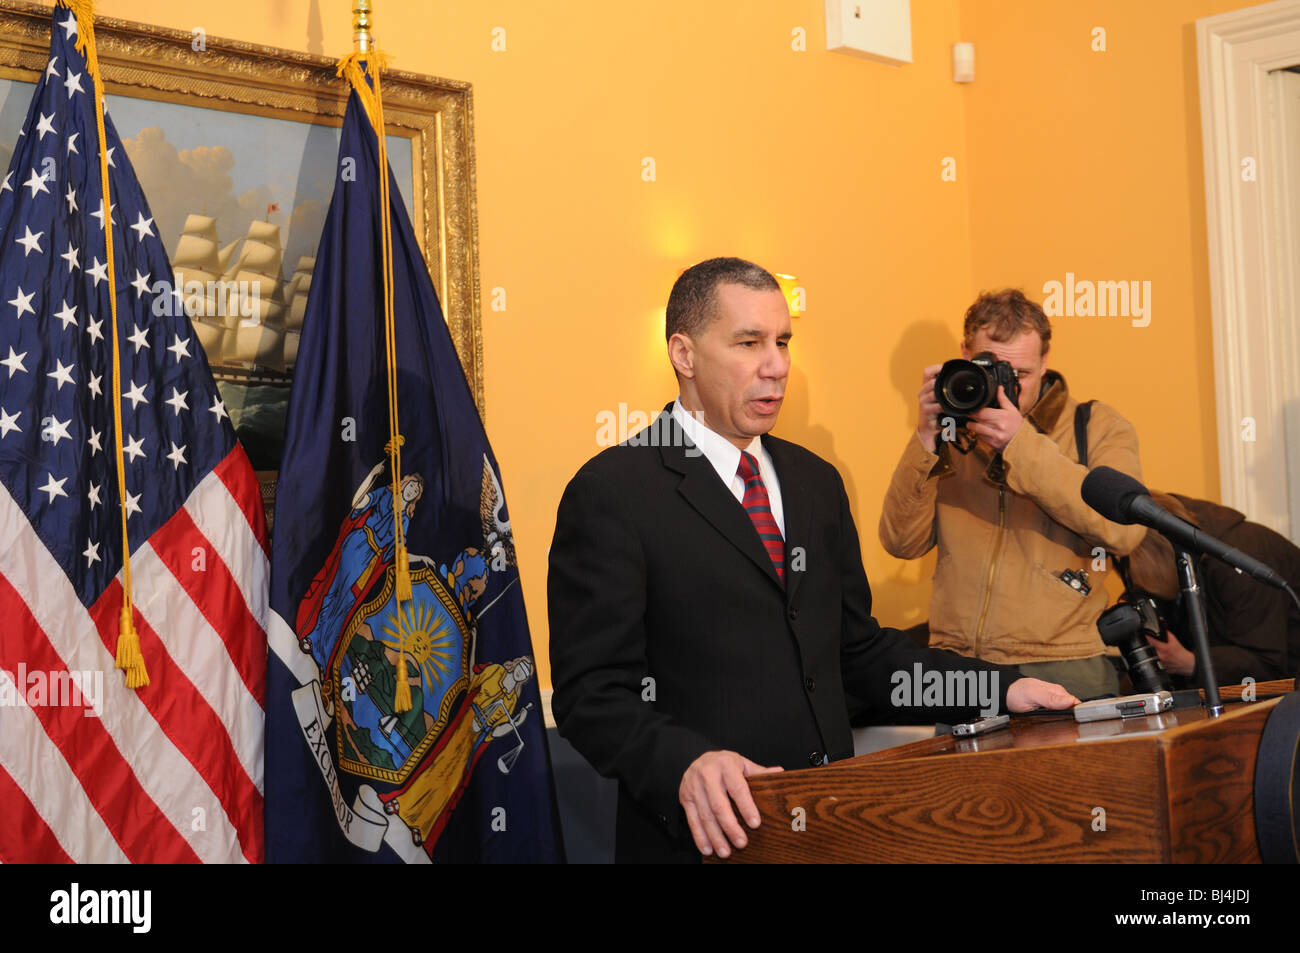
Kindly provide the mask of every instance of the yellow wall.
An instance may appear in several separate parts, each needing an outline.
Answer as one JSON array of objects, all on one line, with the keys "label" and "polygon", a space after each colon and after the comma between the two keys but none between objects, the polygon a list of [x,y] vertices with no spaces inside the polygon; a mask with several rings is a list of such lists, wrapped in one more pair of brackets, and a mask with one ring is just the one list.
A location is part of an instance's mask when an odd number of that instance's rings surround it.
[{"label": "yellow wall", "polygon": [[[921,366],[954,355],[962,312],[978,289],[1019,283],[1037,298],[1050,277],[1152,280],[1152,326],[1133,330],[1110,318],[1057,321],[1055,361],[1077,392],[1114,402],[1136,422],[1150,482],[1194,494],[1218,493],[1193,21],[1242,4],[1212,0],[1064,3],[1029,0],[913,0],[913,66],[893,68],[825,51],[822,0],[658,3],[376,0],[377,36],[401,68],[471,81],[474,87],[488,430],[506,481],[542,681],[547,684],[545,558],[561,489],[597,447],[598,413],[658,409],[676,393],[663,350],[661,309],[680,269],[714,254],[737,254],[799,277],[808,292],[808,314],[795,322],[794,368],[778,434],[808,446],[838,465],[849,487],[882,622],[907,625],[925,616],[932,559],[905,565],[880,551],[874,527],[893,462],[914,424]],[[235,0],[193,8],[158,0],[101,0],[103,14],[333,56],[350,50],[350,4]],[[950,82],[950,46],[959,39],[976,42],[978,79],[971,87]],[[1091,53],[1089,29],[1107,28],[1108,52]],[[506,288],[508,310],[491,312],[488,291]],[[506,52],[491,51],[492,28],[505,27]],[[957,160],[957,181],[942,181],[943,157]],[[655,158],[657,181],[642,181],[642,158]],[[798,27],[807,31],[807,52],[791,49]]]},{"label": "yellow wall", "polygon": [[[1231,0],[1092,0],[1086,3],[996,2],[964,0],[961,7],[961,32],[977,44],[978,81],[966,90],[972,261],[976,288],[1020,284],[1040,298],[1044,282],[1066,278],[1151,281],[1151,325],[1137,328],[1124,318],[1062,317],[1054,322],[1054,360],[1078,396],[1102,398],[1121,409],[1138,427],[1147,483],[1218,499],[1218,472],[1195,19],[1253,4]],[[1096,28],[1104,30],[1105,52],[1092,50]]]}]

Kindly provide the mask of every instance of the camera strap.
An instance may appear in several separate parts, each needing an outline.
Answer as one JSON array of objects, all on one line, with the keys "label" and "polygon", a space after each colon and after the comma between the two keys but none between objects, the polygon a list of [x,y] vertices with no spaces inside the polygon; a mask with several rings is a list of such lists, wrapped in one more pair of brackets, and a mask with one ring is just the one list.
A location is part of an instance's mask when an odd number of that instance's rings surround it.
[{"label": "camera strap", "polygon": [[[1074,429],[1078,462],[1086,468],[1088,464],[1088,425],[1094,400],[1077,404],[1074,421]],[[1124,585],[1126,597],[1140,592],[1132,584],[1128,569],[1129,565],[1129,556],[1126,556],[1111,560],[1118,572]]]},{"label": "camera strap", "polygon": [[1078,462],[1086,468],[1088,464],[1088,443],[1087,430],[1094,401],[1090,401],[1077,404],[1074,422],[1074,428]]}]

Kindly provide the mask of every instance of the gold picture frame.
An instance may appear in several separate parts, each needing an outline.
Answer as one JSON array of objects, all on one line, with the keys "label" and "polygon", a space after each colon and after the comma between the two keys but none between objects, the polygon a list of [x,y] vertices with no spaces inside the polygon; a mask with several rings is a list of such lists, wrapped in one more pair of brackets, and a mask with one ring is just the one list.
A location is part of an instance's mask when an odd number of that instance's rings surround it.
[{"label": "gold picture frame", "polygon": [[[337,76],[335,58],[207,36],[117,19],[97,16],[95,27],[99,59],[111,108],[112,97],[127,97],[341,128],[348,95],[347,81]],[[480,417],[484,414],[479,268],[473,139],[472,87],[469,83],[397,70],[383,71],[384,111],[388,135],[410,139],[413,184],[412,221]],[[35,83],[46,69],[52,8],[23,0],[0,0],[0,78]],[[273,494],[273,473],[263,475],[265,496]]]}]

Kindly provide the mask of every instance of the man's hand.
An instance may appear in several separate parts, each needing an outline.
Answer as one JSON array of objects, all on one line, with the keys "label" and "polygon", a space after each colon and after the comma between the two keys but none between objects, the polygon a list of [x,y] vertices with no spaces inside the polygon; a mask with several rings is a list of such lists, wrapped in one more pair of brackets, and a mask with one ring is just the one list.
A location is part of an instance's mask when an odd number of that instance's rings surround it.
[{"label": "man's hand", "polygon": [[1061,685],[1024,676],[1012,682],[1007,691],[1007,707],[1010,712],[1025,712],[1036,708],[1057,709],[1067,709],[1081,702]]},{"label": "man's hand", "polygon": [[1171,674],[1185,676],[1190,676],[1194,673],[1196,662],[1195,655],[1183,646],[1179,640],[1169,631],[1165,629],[1166,641],[1161,641],[1146,637],[1148,643],[1156,652],[1160,662],[1164,669]]},{"label": "man's hand", "polygon": [[937,452],[936,438],[939,432],[938,416],[943,412],[935,394],[934,381],[943,364],[936,364],[926,367],[923,372],[924,382],[919,394],[919,423],[917,433],[923,445],[932,452]]},{"label": "man's hand", "polygon": [[732,845],[739,850],[747,845],[747,838],[733,811],[732,801],[751,828],[759,827],[760,817],[745,780],[748,776],[781,772],[783,768],[761,766],[732,751],[709,751],[697,758],[684,773],[679,789],[679,800],[685,811],[691,833],[697,849],[706,856],[716,853],[721,859],[730,856]]},{"label": "man's hand", "polygon": [[1000,384],[997,392],[999,408],[986,407],[972,415],[967,425],[969,432],[980,438],[996,451],[1004,450],[1025,420],[1018,407],[1010,401]]}]

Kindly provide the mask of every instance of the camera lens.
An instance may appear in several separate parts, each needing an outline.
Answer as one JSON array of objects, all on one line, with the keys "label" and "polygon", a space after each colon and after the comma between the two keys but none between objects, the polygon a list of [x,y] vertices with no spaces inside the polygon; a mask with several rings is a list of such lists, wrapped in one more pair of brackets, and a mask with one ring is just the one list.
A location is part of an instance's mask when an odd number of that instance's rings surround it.
[{"label": "camera lens", "polygon": [[1172,687],[1159,660],[1157,652],[1148,644],[1139,644],[1136,638],[1124,651],[1124,658],[1135,692],[1141,693],[1168,690]]},{"label": "camera lens", "polygon": [[974,365],[957,369],[943,380],[941,384],[939,397],[941,404],[959,412],[974,411],[986,405],[989,397],[987,373]]},{"label": "camera lens", "polygon": [[1135,692],[1148,692],[1172,689],[1171,683],[1159,660],[1158,653],[1145,641],[1144,634],[1159,625],[1153,616],[1145,619],[1141,603],[1137,605],[1121,603],[1106,610],[1098,620],[1097,627],[1103,643],[1120,649]]}]

